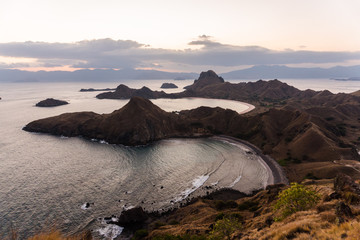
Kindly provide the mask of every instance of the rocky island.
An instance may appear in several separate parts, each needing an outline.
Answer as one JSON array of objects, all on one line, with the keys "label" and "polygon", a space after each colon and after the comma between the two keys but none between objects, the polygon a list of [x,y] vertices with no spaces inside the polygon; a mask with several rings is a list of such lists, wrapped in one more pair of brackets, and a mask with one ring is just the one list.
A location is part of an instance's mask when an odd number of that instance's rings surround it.
[{"label": "rocky island", "polygon": [[[348,94],[333,94],[327,91],[301,91],[276,80],[268,82],[260,81],[253,83],[254,90],[247,94],[254,96],[255,92],[259,92],[257,99],[262,104],[257,104],[259,109],[244,115],[240,115],[235,111],[218,108],[201,107],[196,109],[182,111],[177,114],[164,111],[146,99],[139,97],[132,97],[128,104],[110,114],[98,114],[91,112],[68,113],[53,117],[32,122],[24,127],[25,131],[40,132],[68,136],[82,136],[86,138],[104,140],[110,143],[129,145],[139,145],[166,138],[177,137],[200,137],[216,135],[226,135],[248,141],[261,149],[263,153],[271,156],[284,166],[291,181],[302,179],[308,174],[313,174],[319,178],[330,178],[335,176],[337,172],[341,171],[353,176],[360,174],[355,170],[338,161],[342,159],[353,160],[359,160],[357,148],[360,125],[358,118],[360,114],[360,97]],[[117,87],[130,96],[133,90],[122,85]],[[197,81],[190,89],[196,90],[201,81]],[[259,97],[272,95],[277,98],[269,98]],[[287,98],[277,99],[287,93]],[[149,92],[144,87],[140,92]],[[201,89],[213,87],[204,85]],[[258,89],[263,89],[262,96]],[[303,96],[303,100],[299,100],[299,96]],[[227,83],[214,83],[218,85]],[[164,92],[154,92],[158,94]]]},{"label": "rocky island", "polygon": [[160,88],[167,89],[178,88],[178,86],[172,83],[163,83]]},{"label": "rocky island", "polygon": [[64,105],[69,104],[68,102],[61,100],[59,100],[51,98],[47,98],[47,99],[41,101],[36,104],[37,107],[52,107]]},{"label": "rocky island", "polygon": [[[258,146],[260,154],[269,155],[282,165],[289,180],[300,182],[307,178],[303,184],[321,194],[321,199],[317,207],[297,213],[296,216],[276,223],[277,213],[273,208],[279,193],[288,187],[280,184],[271,186],[250,196],[239,195],[226,190],[210,194],[204,198],[194,200],[186,206],[164,214],[152,213],[144,213],[139,207],[129,212],[122,212],[122,216],[134,215],[135,219],[142,220],[135,225],[144,228],[137,231],[146,239],[157,237],[186,236],[193,235],[208,236],[218,221],[226,219],[241,223],[242,227],[232,233],[233,239],[253,239],[292,238],[299,235],[320,237],[325,236],[345,236],[342,230],[335,230],[340,226],[346,227],[348,223],[359,225],[356,219],[358,211],[354,209],[360,198],[360,186],[351,179],[360,179],[360,171],[358,164],[360,158],[357,150],[360,144],[360,98],[358,93],[348,94],[334,94],[328,91],[302,91],[277,80],[232,84],[226,82],[212,71],[201,73],[199,78],[182,93],[172,94],[151,90],[145,87],[141,89],[132,89],[122,84],[113,92],[100,94],[97,98],[115,98],[119,99],[130,98],[129,102],[124,107],[109,114],[98,114],[91,112],[67,113],[57,116],[31,122],[24,127],[26,131],[68,136],[81,136],[85,138],[104,140],[110,143],[129,145],[139,145],[166,138],[177,137],[191,137],[224,136]],[[258,107],[251,112],[241,115],[234,111],[220,108],[201,107],[176,113],[165,112],[147,99],[161,97],[178,98],[184,96],[191,96],[230,99],[250,102]]]}]

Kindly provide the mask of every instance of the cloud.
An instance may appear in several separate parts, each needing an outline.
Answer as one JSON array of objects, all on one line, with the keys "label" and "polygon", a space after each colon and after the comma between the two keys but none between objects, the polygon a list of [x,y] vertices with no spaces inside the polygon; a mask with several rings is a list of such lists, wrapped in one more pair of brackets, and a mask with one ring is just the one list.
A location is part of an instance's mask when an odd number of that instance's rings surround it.
[{"label": "cloud", "polygon": [[277,51],[258,46],[240,46],[225,44],[216,41],[210,36],[202,35],[195,40],[188,43],[189,46],[198,46],[198,49],[191,49],[177,50],[157,48],[152,48],[147,45],[130,40],[115,40],[109,39],[87,40],[71,43],[24,42],[0,43],[0,56],[12,57],[33,58],[37,59],[36,65],[47,66],[62,66],[69,65],[75,68],[150,68],[160,66],[165,69],[169,66],[183,65],[194,66],[210,66],[233,67],[248,65],[288,64],[325,63],[334,63],[345,62],[353,60],[360,60],[360,51],[356,52],[332,52],[300,50],[298,51],[287,49],[281,51]]}]

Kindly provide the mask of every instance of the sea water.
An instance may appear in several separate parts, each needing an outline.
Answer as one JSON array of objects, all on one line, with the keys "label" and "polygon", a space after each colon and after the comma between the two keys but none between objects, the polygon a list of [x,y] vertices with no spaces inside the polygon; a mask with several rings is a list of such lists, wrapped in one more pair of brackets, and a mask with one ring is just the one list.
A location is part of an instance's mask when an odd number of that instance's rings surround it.
[{"label": "sea water", "polygon": [[[256,154],[247,154],[248,148],[244,146],[214,139],[168,139],[144,146],[130,147],[119,145],[110,145],[105,142],[90,141],[79,138],[56,137],[44,134],[29,133],[21,130],[30,121],[67,112],[84,111],[93,111],[99,113],[110,113],[126,104],[128,100],[99,100],[95,98],[98,92],[78,92],[82,88],[112,88],[120,84],[115,82],[92,83],[0,83],[0,160],[0,238],[9,233],[12,227],[23,238],[54,227],[69,235],[87,229],[93,230],[93,235],[114,236],[123,231],[121,227],[105,224],[103,218],[114,215],[119,216],[121,211],[140,205],[148,211],[167,209],[206,186],[214,188],[231,187],[245,192],[264,187],[271,176]],[[158,99],[152,101],[167,111],[175,111],[192,108],[203,105],[229,108],[239,112],[250,110],[248,105],[233,101],[189,98],[172,100],[166,99]],[[328,89],[334,93],[343,92],[353,92],[360,89],[360,82],[342,82],[326,79],[305,80],[295,79],[279,79],[302,90],[310,88],[316,90]],[[38,108],[34,105],[41,100],[51,97],[66,100],[71,104],[52,108]],[[132,87],[138,88],[145,86],[158,91],[163,80],[151,80],[149,81],[129,81],[124,83]],[[166,89],[165,92],[180,92],[184,86],[192,84],[192,80],[177,81],[168,80],[178,85],[179,89]],[[235,83],[245,80],[230,80]]]},{"label": "sea water", "polygon": [[[109,113],[124,106],[129,100],[99,100],[95,98],[97,92],[78,92],[82,88],[94,88],[117,87],[107,83],[9,83],[0,85],[0,165],[0,238],[6,236],[12,227],[22,239],[40,232],[55,228],[67,234],[79,233],[85,229],[93,231],[94,236],[109,235],[113,236],[121,233],[122,227],[104,224],[104,218],[114,215],[118,217],[122,211],[140,205],[147,211],[164,210],[174,207],[187,197],[201,192],[205,194],[205,185],[213,188],[230,187],[246,192],[264,187],[270,177],[268,170],[263,166],[259,157],[254,154],[247,154],[245,150],[225,141],[211,139],[169,139],[153,143],[145,146],[131,147],[120,145],[113,145],[102,142],[86,140],[79,137],[69,138],[26,132],[21,129],[32,120],[58,115],[65,112],[92,111],[99,113]],[[186,109],[204,105],[219,106],[241,112],[248,110],[250,105],[228,100],[208,100],[192,98],[172,101],[165,99],[153,100],[156,104],[168,111]],[[52,108],[43,108],[35,107],[36,102],[50,97],[65,100],[71,104]],[[159,85],[155,85],[156,81],[138,81],[134,87],[149,86],[158,91]],[[191,83],[182,82],[183,85]],[[179,89],[170,91],[183,91]]]}]

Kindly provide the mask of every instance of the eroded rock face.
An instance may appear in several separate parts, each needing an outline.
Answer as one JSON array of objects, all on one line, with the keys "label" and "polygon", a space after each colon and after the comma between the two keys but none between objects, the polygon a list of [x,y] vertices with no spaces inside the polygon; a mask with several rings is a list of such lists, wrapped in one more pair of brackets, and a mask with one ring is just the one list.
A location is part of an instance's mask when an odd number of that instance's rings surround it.
[{"label": "eroded rock face", "polygon": [[36,106],[39,107],[52,107],[64,105],[69,104],[68,102],[61,100],[59,100],[51,98],[47,98],[46,100],[43,100],[37,103]]}]

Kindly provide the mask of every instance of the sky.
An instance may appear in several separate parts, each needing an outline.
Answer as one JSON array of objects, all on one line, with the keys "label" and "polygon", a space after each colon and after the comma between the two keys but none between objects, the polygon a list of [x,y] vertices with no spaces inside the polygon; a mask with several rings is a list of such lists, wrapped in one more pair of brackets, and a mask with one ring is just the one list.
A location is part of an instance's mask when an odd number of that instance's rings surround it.
[{"label": "sky", "polygon": [[347,66],[360,64],[360,13],[360,1],[356,0],[199,0],[185,0],[179,1],[163,0],[6,0],[0,0],[0,68],[6,68],[32,70],[66,70],[106,68],[123,69],[121,68],[152,69],[167,71],[197,72],[208,69],[214,69],[221,72],[246,68],[255,65],[281,65],[307,67],[329,67],[337,65]]}]

